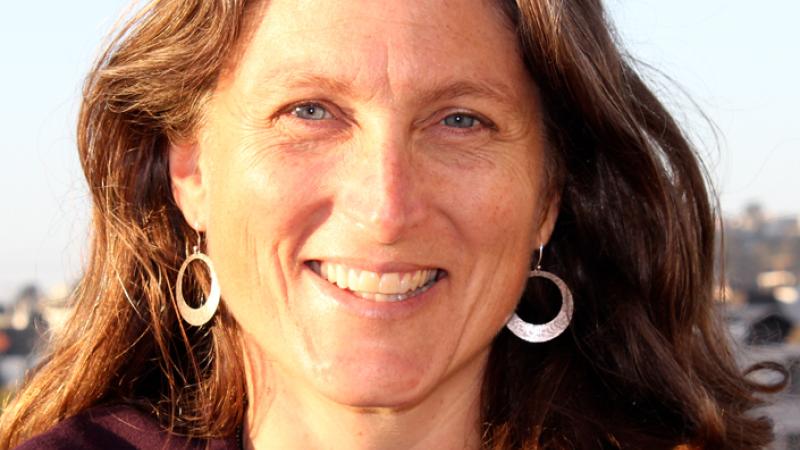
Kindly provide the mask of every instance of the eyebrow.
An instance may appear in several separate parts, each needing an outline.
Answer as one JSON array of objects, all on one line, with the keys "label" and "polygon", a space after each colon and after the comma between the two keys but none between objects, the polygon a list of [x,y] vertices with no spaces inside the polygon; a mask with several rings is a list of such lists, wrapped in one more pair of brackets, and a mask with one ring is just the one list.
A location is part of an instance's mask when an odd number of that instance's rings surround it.
[{"label": "eyebrow", "polygon": [[432,103],[451,98],[468,97],[475,97],[484,98],[498,103],[510,108],[515,108],[515,96],[512,95],[512,90],[503,84],[499,88],[493,84],[482,80],[459,80],[435,85],[432,89],[421,92],[420,101],[423,103]]},{"label": "eyebrow", "polygon": [[[505,84],[493,83],[483,80],[473,80],[458,79],[454,80],[444,80],[426,88],[416,88],[414,103],[427,104],[457,98],[469,96],[483,98],[496,102],[510,109],[516,109],[520,106],[515,102],[516,98],[512,89]],[[352,84],[344,80],[311,72],[294,72],[287,70],[272,77],[274,87],[279,85],[281,89],[312,88],[320,88],[325,91],[351,97],[355,95]]]}]

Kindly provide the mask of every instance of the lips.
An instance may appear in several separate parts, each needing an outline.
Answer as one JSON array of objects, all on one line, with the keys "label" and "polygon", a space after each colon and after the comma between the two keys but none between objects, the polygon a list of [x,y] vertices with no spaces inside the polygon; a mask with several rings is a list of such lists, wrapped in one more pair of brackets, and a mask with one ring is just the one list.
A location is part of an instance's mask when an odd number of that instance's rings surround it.
[{"label": "lips", "polygon": [[445,272],[440,269],[424,269],[401,272],[376,272],[355,268],[345,264],[322,261],[310,261],[306,264],[316,273],[328,282],[361,298],[381,302],[399,302],[416,296],[431,288],[434,284],[444,276]]}]

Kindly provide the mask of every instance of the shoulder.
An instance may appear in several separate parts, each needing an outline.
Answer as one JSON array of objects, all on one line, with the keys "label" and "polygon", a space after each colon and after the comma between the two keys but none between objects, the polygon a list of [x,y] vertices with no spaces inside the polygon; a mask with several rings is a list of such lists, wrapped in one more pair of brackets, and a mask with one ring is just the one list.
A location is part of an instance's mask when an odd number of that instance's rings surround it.
[{"label": "shoulder", "polygon": [[130,406],[114,406],[94,407],[61,422],[50,430],[23,443],[17,450],[105,449],[109,448],[130,450],[139,449],[171,449],[169,448],[223,450],[236,448],[235,439],[202,440],[191,439],[171,434],[162,429],[153,417]]}]

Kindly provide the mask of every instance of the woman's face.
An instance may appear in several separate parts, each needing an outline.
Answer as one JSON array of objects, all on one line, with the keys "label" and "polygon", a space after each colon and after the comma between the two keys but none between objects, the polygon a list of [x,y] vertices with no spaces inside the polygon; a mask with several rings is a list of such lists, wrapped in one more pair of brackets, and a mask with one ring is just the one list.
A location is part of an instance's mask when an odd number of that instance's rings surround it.
[{"label": "woman's face", "polygon": [[[403,2],[315,0],[272,0],[263,8],[234,67],[222,76],[194,145],[173,146],[171,163],[175,194],[188,220],[207,231],[208,252],[215,263],[225,303],[243,329],[246,342],[258,349],[258,364],[268,366],[272,378],[352,406],[399,406],[417,403],[453,378],[479,379],[492,340],[514,309],[526,281],[531,251],[548,238],[555,214],[545,218],[543,136],[534,86],[522,63],[514,35],[501,12],[489,2],[472,0]],[[195,169],[185,153],[196,151],[200,159]]]}]

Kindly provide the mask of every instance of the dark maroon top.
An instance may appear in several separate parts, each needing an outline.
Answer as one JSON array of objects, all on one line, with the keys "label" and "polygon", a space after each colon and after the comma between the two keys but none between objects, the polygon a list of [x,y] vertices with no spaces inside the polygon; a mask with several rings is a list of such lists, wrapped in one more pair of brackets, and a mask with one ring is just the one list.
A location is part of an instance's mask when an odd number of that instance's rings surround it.
[{"label": "dark maroon top", "polygon": [[50,430],[27,441],[16,449],[21,450],[113,449],[117,450],[160,449],[179,449],[238,450],[239,446],[235,436],[227,439],[198,440],[170,434],[162,429],[153,417],[130,406],[108,406],[91,408],[71,418],[64,420]]}]

